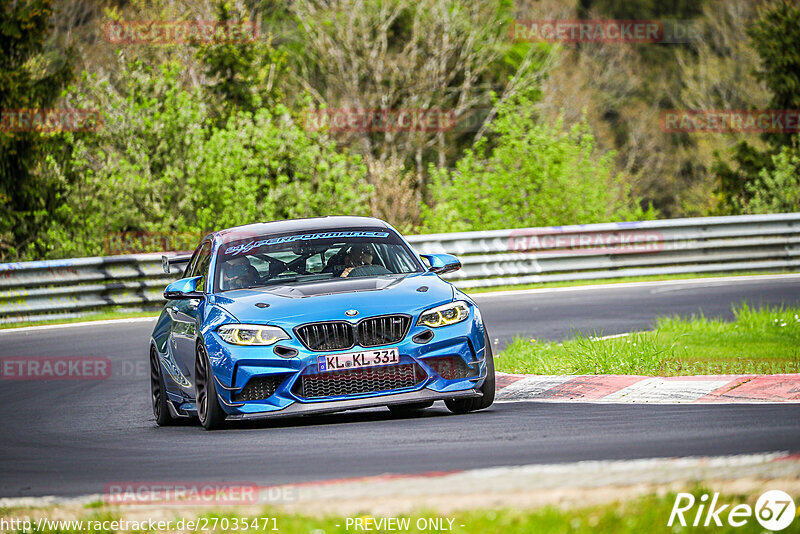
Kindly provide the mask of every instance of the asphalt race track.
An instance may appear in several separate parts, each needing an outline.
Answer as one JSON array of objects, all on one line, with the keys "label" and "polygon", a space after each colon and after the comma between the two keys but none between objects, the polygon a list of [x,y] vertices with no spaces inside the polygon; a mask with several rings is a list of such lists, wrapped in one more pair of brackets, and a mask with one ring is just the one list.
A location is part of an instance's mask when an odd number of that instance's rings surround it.
[{"label": "asphalt race track", "polygon": [[[717,455],[778,451],[800,452],[800,404],[683,405],[623,405],[519,402],[499,403],[484,412],[455,417],[438,404],[420,417],[400,418],[383,409],[308,418],[232,424],[225,430],[209,433],[196,426],[156,428],[150,408],[147,355],[150,321],[0,333],[0,357],[106,356],[112,360],[112,377],[105,380],[59,381],[0,381],[1,428],[0,433],[0,497],[102,493],[108,483],[132,481],[244,481],[263,485],[383,474],[457,470],[481,467],[590,460]],[[658,315],[704,313],[708,316],[731,316],[730,307],[736,303],[797,305],[800,301],[800,277],[729,282],[673,283],[477,297],[492,337],[504,344],[517,335],[558,340],[577,330],[612,334],[650,326]]]},{"label": "asphalt race track", "polygon": [[638,284],[633,287],[615,287],[611,285],[596,289],[568,288],[518,295],[501,296],[497,293],[490,296],[475,295],[493,341],[497,338],[501,347],[516,336],[539,339],[559,340],[567,338],[575,331],[607,335],[652,328],[656,317],[674,315],[688,316],[701,313],[708,317],[722,317],[728,320],[733,320],[732,307],[744,301],[751,305],[797,305],[800,301],[800,274],[796,277],[748,279],[738,278],[725,281],[700,280],[689,282],[676,281]]}]

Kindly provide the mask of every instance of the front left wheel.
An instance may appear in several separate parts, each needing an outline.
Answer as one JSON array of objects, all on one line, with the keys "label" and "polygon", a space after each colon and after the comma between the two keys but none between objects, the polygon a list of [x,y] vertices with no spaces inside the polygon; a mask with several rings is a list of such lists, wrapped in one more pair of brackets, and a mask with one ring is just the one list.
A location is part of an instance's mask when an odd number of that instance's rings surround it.
[{"label": "front left wheel", "polygon": [[150,367],[151,403],[156,423],[159,426],[167,426],[174,425],[177,421],[169,411],[167,394],[163,374],[158,355],[155,347],[151,347],[150,354]]},{"label": "front left wheel", "polygon": [[226,415],[220,405],[218,400],[213,372],[207,351],[202,343],[198,343],[197,348],[196,366],[195,370],[196,402],[198,417],[202,426],[207,430],[214,430],[220,428],[224,423]]}]

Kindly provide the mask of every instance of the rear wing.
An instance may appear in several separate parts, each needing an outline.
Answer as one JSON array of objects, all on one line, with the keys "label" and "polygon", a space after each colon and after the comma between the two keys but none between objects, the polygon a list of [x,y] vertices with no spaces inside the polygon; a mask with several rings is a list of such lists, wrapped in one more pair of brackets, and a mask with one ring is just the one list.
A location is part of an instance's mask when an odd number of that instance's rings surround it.
[{"label": "rear wing", "polygon": [[162,255],[161,260],[162,268],[165,273],[171,273],[171,265],[187,264],[191,259],[192,253],[179,255],[171,256]]}]

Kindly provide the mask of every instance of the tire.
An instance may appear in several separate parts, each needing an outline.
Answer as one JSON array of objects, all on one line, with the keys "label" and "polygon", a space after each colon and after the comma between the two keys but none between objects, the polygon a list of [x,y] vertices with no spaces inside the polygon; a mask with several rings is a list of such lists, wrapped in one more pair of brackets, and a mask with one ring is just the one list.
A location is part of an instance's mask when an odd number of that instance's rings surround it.
[{"label": "tire", "polygon": [[226,413],[222,409],[218,400],[213,372],[208,354],[203,344],[198,341],[195,374],[196,403],[198,416],[201,425],[207,430],[215,430],[222,427],[226,417]]},{"label": "tire", "polygon": [[393,414],[400,415],[412,415],[417,414],[423,410],[430,407],[434,404],[434,401],[421,401],[419,402],[393,405],[389,405],[388,408]]},{"label": "tire", "polygon": [[450,411],[457,414],[461,414],[487,408],[492,405],[495,397],[495,371],[492,350],[488,335],[489,334],[485,334],[485,354],[487,370],[487,375],[480,389],[483,395],[482,397],[477,397],[461,399],[451,399],[445,400],[445,404]]},{"label": "tire", "polygon": [[165,384],[161,366],[156,349],[151,346],[150,355],[150,373],[151,395],[151,403],[156,423],[159,426],[170,426],[176,424],[177,419],[173,417],[169,409],[168,403],[170,402],[167,397]]}]

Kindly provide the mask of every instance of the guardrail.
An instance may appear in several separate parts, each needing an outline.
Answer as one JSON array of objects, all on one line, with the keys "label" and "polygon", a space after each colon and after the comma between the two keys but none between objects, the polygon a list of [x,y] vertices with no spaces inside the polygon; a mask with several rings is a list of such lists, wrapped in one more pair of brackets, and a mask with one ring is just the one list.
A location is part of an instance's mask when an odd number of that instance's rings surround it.
[{"label": "guardrail", "polygon": [[[545,282],[688,273],[721,273],[739,271],[779,271],[800,269],[800,213],[718,217],[582,225],[410,236],[408,240],[419,253],[448,253],[460,256],[463,268],[444,277],[462,289]],[[163,273],[160,254],[130,255],[0,264],[0,323],[47,320],[56,317],[75,317],[110,306],[137,307],[156,307],[163,304],[162,288],[177,275]]]}]

